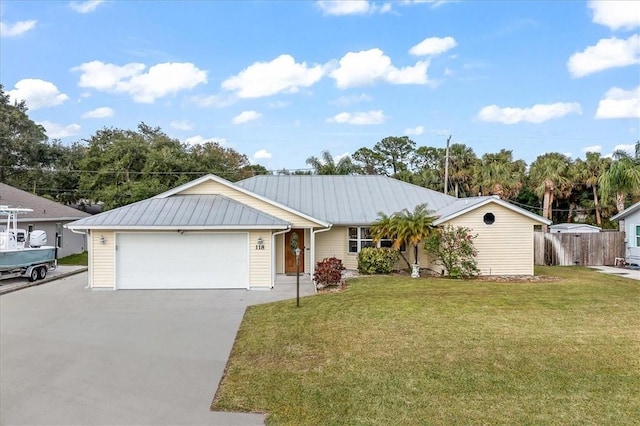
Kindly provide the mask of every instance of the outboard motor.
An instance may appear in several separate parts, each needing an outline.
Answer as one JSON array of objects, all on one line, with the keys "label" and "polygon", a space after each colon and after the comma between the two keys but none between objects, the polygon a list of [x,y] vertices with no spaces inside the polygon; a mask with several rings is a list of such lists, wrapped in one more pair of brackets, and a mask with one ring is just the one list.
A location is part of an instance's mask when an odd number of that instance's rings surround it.
[{"label": "outboard motor", "polygon": [[35,248],[43,246],[47,244],[47,236],[45,231],[41,230],[35,230],[30,233],[29,240],[29,246]]}]

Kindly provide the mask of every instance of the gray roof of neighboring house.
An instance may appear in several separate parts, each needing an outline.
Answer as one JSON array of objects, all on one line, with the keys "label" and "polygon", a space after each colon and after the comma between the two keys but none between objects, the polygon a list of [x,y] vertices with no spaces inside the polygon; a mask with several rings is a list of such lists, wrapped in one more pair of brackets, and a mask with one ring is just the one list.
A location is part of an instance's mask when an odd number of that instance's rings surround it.
[{"label": "gray roof of neighboring house", "polygon": [[30,221],[34,222],[53,221],[67,221],[74,220],[90,216],[88,213],[76,209],[47,199],[30,193],[11,186],[4,183],[0,183],[0,205],[6,205],[10,207],[16,207],[29,208],[33,210],[32,212],[22,213],[18,216],[18,222]]},{"label": "gray roof of neighboring house", "polygon": [[224,196],[220,195],[175,195],[167,198],[152,198],[118,208],[67,224],[69,228],[84,229],[96,228],[123,229],[155,229],[159,228],[174,229],[233,228],[237,227],[263,229],[268,228],[280,228],[285,229],[289,223]]},{"label": "gray roof of neighboring house", "polygon": [[628,216],[635,212],[640,210],[640,201],[639,201],[621,212],[611,217],[611,220],[618,220],[623,219]]},{"label": "gray roof of neighboring house", "polygon": [[313,217],[335,224],[367,224],[379,219],[378,213],[392,214],[407,208],[411,210],[419,204],[426,204],[428,209],[436,212],[455,202],[456,198],[425,188],[384,176],[371,175],[363,176],[294,175],[260,175],[235,183],[235,185]]},{"label": "gray roof of neighboring house", "polygon": [[588,224],[580,223],[558,223],[560,224],[555,224],[550,226],[550,229],[555,230],[553,229],[564,230],[569,230],[582,228],[586,228],[599,231],[602,229],[599,227]]}]

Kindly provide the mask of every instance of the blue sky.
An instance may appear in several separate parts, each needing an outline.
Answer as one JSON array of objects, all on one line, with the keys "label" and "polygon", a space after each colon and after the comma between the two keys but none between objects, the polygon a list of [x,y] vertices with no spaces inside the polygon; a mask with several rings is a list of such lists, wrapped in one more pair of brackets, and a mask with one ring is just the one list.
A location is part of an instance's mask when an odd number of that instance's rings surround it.
[{"label": "blue sky", "polygon": [[586,149],[608,155],[616,148],[630,148],[640,137],[640,2],[626,1],[338,1],[3,1],[0,7],[0,81],[13,99],[26,99],[31,118],[45,127],[50,138],[59,138],[66,144],[89,137],[103,127],[134,129],[141,122],[160,127],[169,135],[191,145],[214,139],[272,170],[306,168],[305,159],[328,149],[336,158],[362,147],[370,147],[386,136],[408,135],[419,145],[444,146],[446,138],[471,146],[478,155],[506,148],[529,163],[542,153],[555,151],[582,158]]}]

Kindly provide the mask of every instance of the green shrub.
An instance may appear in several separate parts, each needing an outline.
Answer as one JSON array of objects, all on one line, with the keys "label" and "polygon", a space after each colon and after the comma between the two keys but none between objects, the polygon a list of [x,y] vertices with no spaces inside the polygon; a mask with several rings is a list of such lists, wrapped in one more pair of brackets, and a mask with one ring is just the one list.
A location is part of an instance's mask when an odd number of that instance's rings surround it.
[{"label": "green shrub", "polygon": [[358,257],[358,271],[364,274],[387,274],[392,272],[399,259],[399,251],[389,248],[383,248],[367,247],[360,250]]}]

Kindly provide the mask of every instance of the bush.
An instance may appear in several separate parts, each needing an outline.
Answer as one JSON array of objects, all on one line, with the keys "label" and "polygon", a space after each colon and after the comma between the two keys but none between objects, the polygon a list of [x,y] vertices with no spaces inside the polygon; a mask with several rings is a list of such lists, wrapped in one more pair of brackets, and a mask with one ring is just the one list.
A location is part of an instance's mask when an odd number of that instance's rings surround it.
[{"label": "bush", "polygon": [[365,274],[387,274],[392,272],[399,259],[399,251],[389,248],[384,248],[366,247],[361,250],[358,255],[358,271]]},{"label": "bush", "polygon": [[427,239],[425,243],[425,250],[432,256],[445,268],[448,277],[453,278],[469,278],[478,274],[477,259],[477,251],[474,246],[473,241],[478,235],[472,235],[470,228],[460,227],[455,227],[448,225],[441,228]]},{"label": "bush", "polygon": [[329,258],[325,258],[317,263],[313,278],[315,283],[318,288],[322,288],[334,285],[339,285],[342,280],[342,272],[345,268],[340,259],[333,257]]}]

